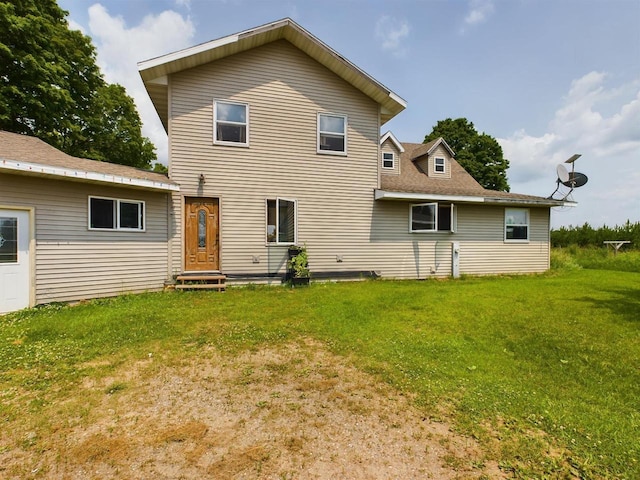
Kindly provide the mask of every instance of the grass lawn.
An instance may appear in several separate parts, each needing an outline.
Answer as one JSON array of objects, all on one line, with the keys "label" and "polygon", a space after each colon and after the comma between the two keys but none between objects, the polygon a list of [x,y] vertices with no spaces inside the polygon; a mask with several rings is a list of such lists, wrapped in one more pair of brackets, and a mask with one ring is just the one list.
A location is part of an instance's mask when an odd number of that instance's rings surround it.
[{"label": "grass lawn", "polygon": [[[375,281],[356,283],[316,284],[300,289],[250,287],[229,289],[226,293],[184,292],[149,294],[94,301],[73,307],[51,306],[0,317],[0,429],[11,428],[18,422],[29,422],[41,429],[53,428],[42,415],[47,406],[73,396],[80,382],[91,376],[108,376],[100,361],[107,358],[111,366],[138,360],[157,350],[176,358],[195,356],[205,347],[235,354],[265,345],[278,345],[304,337],[319,340],[357,366],[413,397],[418,407],[451,421],[459,432],[475,437],[502,469],[517,478],[640,478],[640,272],[567,268],[539,276],[472,278],[453,281]],[[13,446],[0,443],[0,452]],[[25,448],[39,448],[37,440]]]}]

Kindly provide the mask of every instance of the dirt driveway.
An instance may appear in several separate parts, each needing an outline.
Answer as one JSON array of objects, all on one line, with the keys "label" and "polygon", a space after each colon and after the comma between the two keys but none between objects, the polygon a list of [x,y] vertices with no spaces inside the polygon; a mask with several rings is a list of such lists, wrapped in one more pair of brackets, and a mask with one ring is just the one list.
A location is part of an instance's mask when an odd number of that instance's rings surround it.
[{"label": "dirt driveway", "polygon": [[[87,408],[74,416],[69,413],[83,408],[79,405],[58,405],[49,421],[58,426],[47,439],[38,439],[43,449],[17,448],[0,453],[0,478],[95,479],[115,478],[130,479],[407,479],[504,478],[496,464],[483,461],[483,454],[474,441],[452,433],[447,424],[430,421],[402,395],[349,365],[343,358],[333,355],[317,342],[301,343],[259,350],[237,356],[223,356],[212,349],[205,349],[204,354],[167,365],[158,353],[150,353],[148,359],[135,365],[117,369],[113,375],[100,381],[84,381],[82,396],[87,397]],[[38,432],[16,432],[7,435],[38,436]]]}]

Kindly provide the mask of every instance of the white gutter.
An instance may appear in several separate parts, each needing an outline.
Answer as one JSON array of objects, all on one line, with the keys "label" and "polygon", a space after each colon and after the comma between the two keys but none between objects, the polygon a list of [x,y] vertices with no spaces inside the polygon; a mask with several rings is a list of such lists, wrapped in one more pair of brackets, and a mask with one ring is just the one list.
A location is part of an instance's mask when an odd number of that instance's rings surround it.
[{"label": "white gutter", "polygon": [[470,203],[484,203],[485,199],[482,197],[455,195],[446,195],[419,193],[397,192],[392,192],[376,189],[375,188],[374,195],[375,200],[416,200],[420,201],[429,200],[433,200]]},{"label": "white gutter", "polygon": [[125,176],[86,171],[60,167],[56,167],[28,162],[0,159],[0,169],[4,169],[13,171],[58,177],[69,179],[112,184],[146,189],[168,191],[179,191],[180,187],[178,185],[166,182],[135,178]]},{"label": "white gutter", "polygon": [[573,202],[545,199],[530,199],[504,198],[477,196],[432,194],[424,193],[392,192],[375,189],[374,194],[375,200],[400,200],[423,201],[442,201],[464,203],[477,203],[505,205],[522,205],[545,206],[549,207],[562,206],[574,207],[577,203]]},{"label": "white gutter", "polygon": [[537,200],[535,199],[502,198],[491,197],[485,197],[485,203],[492,204],[512,204],[535,205],[552,207],[557,206],[565,206],[572,207],[577,205],[577,202],[569,202],[560,200],[544,199]]}]

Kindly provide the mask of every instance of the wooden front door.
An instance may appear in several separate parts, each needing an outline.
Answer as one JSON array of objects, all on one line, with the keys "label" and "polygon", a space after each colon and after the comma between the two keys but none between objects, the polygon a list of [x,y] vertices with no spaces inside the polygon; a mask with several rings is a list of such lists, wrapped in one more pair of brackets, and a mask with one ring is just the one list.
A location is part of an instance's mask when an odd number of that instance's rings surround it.
[{"label": "wooden front door", "polygon": [[218,199],[208,198],[198,198],[193,197],[185,199],[185,271],[219,271],[219,204]]}]

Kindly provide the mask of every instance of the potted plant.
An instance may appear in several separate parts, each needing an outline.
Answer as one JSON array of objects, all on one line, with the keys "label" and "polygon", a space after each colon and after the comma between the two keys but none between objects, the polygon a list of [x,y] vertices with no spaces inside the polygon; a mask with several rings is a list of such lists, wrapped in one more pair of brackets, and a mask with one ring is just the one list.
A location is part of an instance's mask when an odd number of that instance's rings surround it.
[{"label": "potted plant", "polygon": [[[290,255],[290,259],[288,261],[288,268],[290,272],[290,281],[292,286],[301,285],[309,285],[310,273],[308,266],[308,259],[306,245],[302,247],[295,247],[296,251],[294,255]],[[290,247],[290,253],[292,250]]]}]

